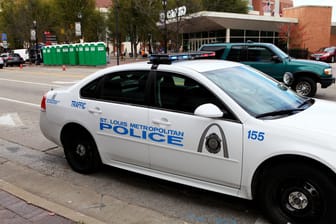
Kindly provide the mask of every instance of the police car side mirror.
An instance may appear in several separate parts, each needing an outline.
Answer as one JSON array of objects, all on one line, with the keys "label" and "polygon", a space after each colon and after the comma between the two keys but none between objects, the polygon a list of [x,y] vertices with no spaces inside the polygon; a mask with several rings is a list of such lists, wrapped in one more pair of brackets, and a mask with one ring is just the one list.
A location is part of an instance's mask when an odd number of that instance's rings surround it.
[{"label": "police car side mirror", "polygon": [[211,103],[206,103],[208,104],[203,104],[197,107],[194,112],[195,115],[210,118],[219,118],[223,116],[223,112],[215,105]]},{"label": "police car side mirror", "polygon": [[293,74],[289,72],[286,72],[283,77],[283,83],[284,81],[285,85],[290,86],[293,84],[294,78]]}]

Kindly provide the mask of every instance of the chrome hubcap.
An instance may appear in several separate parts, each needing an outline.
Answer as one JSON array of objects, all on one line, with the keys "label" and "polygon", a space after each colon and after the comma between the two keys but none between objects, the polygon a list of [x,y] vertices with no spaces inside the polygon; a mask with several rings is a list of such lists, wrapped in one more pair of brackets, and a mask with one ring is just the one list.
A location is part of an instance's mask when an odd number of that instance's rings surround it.
[{"label": "chrome hubcap", "polygon": [[76,153],[80,156],[84,156],[86,153],[86,151],[85,146],[81,145],[78,145],[76,149]]},{"label": "chrome hubcap", "polygon": [[301,210],[306,208],[308,204],[308,198],[302,193],[298,191],[297,191],[290,193],[288,197],[288,201],[291,206],[296,209]]},{"label": "chrome hubcap", "polygon": [[311,90],[310,85],[304,82],[299,84],[298,84],[296,89],[299,94],[304,96],[309,94],[309,93]]}]

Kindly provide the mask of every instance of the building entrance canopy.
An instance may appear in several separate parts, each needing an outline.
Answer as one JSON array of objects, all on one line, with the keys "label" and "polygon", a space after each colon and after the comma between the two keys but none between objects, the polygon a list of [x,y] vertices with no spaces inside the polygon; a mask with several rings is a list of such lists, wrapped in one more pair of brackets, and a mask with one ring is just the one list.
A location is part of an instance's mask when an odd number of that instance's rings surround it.
[{"label": "building entrance canopy", "polygon": [[[287,24],[298,24],[298,18],[290,18],[267,16],[263,16],[244,14],[230,13],[216,12],[202,11],[200,12],[191,14],[182,18],[179,22],[179,33],[188,33],[203,32],[219,30],[228,29],[252,30],[263,31],[268,31],[279,32],[280,26]],[[167,20],[167,28],[170,30],[176,30],[176,20]]]}]

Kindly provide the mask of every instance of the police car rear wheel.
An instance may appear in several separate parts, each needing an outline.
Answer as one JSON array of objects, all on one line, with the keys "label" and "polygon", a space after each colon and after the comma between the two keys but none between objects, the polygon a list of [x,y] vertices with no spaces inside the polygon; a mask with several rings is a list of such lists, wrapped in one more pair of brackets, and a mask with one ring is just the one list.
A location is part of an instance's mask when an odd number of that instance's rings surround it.
[{"label": "police car rear wheel", "polygon": [[65,156],[68,162],[72,169],[80,173],[85,173],[83,174],[91,173],[96,171],[100,168],[101,164],[101,160],[95,143],[90,135],[83,132],[80,134],[71,134],[67,139],[64,145],[64,150]]},{"label": "police car rear wheel", "polygon": [[290,164],[285,166],[287,167],[280,166],[270,169],[262,176],[263,182],[258,192],[258,198],[265,211],[269,216],[273,223],[286,223],[309,224],[336,223],[336,215],[333,210],[336,197],[335,185],[331,178],[323,173],[323,170],[319,170],[306,164]]}]

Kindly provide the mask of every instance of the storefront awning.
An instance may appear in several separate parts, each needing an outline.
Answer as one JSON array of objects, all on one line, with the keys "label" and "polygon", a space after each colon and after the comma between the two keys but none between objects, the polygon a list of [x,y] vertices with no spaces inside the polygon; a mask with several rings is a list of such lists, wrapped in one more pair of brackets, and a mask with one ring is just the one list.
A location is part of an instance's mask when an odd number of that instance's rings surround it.
[{"label": "storefront awning", "polygon": [[167,21],[167,26],[168,30],[176,31],[177,24],[180,33],[185,33],[204,32],[209,31],[222,30],[227,28],[231,29],[250,30],[269,31],[273,31],[278,32],[281,26],[287,24],[298,24],[298,18],[290,18],[267,16],[262,16],[245,14],[229,13],[218,12],[200,11],[202,12],[194,13],[184,17],[176,24],[176,20]]}]

